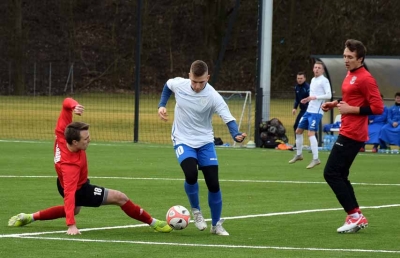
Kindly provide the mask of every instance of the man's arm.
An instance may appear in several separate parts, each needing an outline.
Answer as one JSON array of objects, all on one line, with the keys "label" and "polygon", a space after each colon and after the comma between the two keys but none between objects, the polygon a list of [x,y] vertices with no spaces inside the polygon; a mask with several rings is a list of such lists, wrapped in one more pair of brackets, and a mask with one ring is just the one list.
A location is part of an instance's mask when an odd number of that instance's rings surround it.
[{"label": "man's arm", "polygon": [[338,103],[342,100],[340,98],[339,100],[335,100],[328,102],[326,102],[321,105],[321,109],[325,112],[326,112],[336,107],[337,107]]},{"label": "man's arm", "polygon": [[75,195],[77,188],[80,173],[80,169],[78,165],[74,164],[61,164],[61,168],[63,176],[64,198],[64,206],[66,217],[66,222],[67,226],[75,225],[76,224],[74,216],[75,204]]},{"label": "man's arm", "polygon": [[296,85],[294,89],[295,93],[295,98],[293,106],[294,107],[292,108],[297,110],[298,107],[300,103],[301,98],[300,97],[300,93],[302,92],[297,93],[297,87]]},{"label": "man's arm", "polygon": [[238,127],[236,122],[237,121],[233,120],[229,122],[228,121],[227,125],[229,129],[229,131],[234,141],[238,142],[242,142],[245,138],[247,135],[238,131]]},{"label": "man's arm", "polygon": [[71,123],[72,121],[73,115],[72,111],[79,105],[77,101],[71,98],[67,98],[63,100],[62,109],[57,122],[56,129],[56,134],[64,135],[64,131],[67,125]]},{"label": "man's arm", "polygon": [[160,99],[158,106],[158,114],[161,120],[166,121],[168,120],[168,116],[166,108],[165,108],[170,97],[173,91],[168,87],[167,82],[164,86]]},{"label": "man's arm", "polygon": [[167,103],[169,99],[172,94],[172,91],[167,85],[166,83],[163,88],[158,106],[158,108],[162,107],[166,107]]},{"label": "man's arm", "polygon": [[370,114],[378,115],[382,114],[384,110],[384,106],[379,89],[374,78],[371,76],[366,78],[362,85],[360,85],[360,89],[366,97],[367,101],[369,104],[368,106],[364,106],[360,107],[359,112],[360,115],[372,115]]},{"label": "man's arm", "polygon": [[395,122],[393,119],[392,108],[390,108],[388,109],[387,122],[388,124],[393,125],[393,122]]},{"label": "man's arm", "polygon": [[329,81],[326,80],[322,85],[325,94],[322,95],[310,96],[307,98],[305,99],[309,100],[306,102],[313,100],[330,100],[332,97],[331,89],[330,86]]},{"label": "man's arm", "polygon": [[328,80],[327,80],[323,82],[323,86],[322,84],[325,94],[316,96],[315,95],[316,99],[321,100],[330,100],[332,98],[332,94],[330,85]]},{"label": "man's arm", "polygon": [[374,78],[370,76],[371,77],[366,77],[364,81],[360,83],[359,88],[369,104],[368,106],[360,106],[362,107],[352,106],[348,105],[346,102],[340,101],[338,105],[337,105],[339,109],[341,114],[347,114],[372,115],[379,115],[383,113],[384,107],[383,101],[380,94],[378,87]]}]

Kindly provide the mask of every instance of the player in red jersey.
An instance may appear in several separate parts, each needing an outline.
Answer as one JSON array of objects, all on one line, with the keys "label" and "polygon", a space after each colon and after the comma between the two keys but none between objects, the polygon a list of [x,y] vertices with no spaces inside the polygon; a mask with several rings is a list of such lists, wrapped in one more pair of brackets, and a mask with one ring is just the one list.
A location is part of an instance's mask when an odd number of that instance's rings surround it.
[{"label": "player in red jersey", "polygon": [[338,200],[348,215],[347,216],[344,225],[337,229],[337,233],[347,233],[356,232],[364,227],[368,226],[368,221],[362,214],[355,196],[354,190],[348,178],[350,172],[350,168],[358,152],[368,138],[368,115],[374,115],[383,114],[384,106],[376,81],[363,65],[366,53],[366,49],[362,42],[352,39],[345,41],[345,47],[343,56],[346,68],[348,72],[342,84],[342,99],[324,103],[321,108],[326,112],[337,106],[341,115],[341,126],[339,135],[330,154],[324,170],[324,178],[336,195]]},{"label": "player in red jersey", "polygon": [[76,225],[75,217],[79,212],[82,206],[87,207],[98,207],[102,205],[118,205],[129,217],[150,225],[155,231],[168,233],[173,229],[164,221],[155,219],[139,206],[135,204],[123,193],[117,190],[110,189],[90,184],[88,177],[88,168],[85,149],[86,150],[90,142],[89,125],[82,122],[72,122],[73,113],[80,116],[84,111],[84,107],[72,98],[65,98],[55,131],[56,137],[54,147],[54,158],[55,168],[58,176],[57,181],[57,185],[59,193],[64,199],[64,205],[55,206],[30,214],[21,213],[10,218],[8,226],[23,226],[37,220],[51,220],[66,217],[67,231],[67,235],[76,235],[81,233]]}]

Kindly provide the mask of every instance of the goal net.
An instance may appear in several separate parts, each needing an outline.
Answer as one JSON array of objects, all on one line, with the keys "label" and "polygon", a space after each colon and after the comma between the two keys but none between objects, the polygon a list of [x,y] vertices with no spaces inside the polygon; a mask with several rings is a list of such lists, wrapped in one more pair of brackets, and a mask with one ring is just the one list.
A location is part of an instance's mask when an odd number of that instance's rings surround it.
[{"label": "goal net", "polygon": [[[244,132],[248,135],[244,143],[246,142],[251,139],[251,126],[252,120],[251,116],[252,112],[251,99],[251,91],[218,91],[228,105],[231,113],[236,120],[240,132]],[[220,137],[224,143],[224,144],[235,147],[241,146],[243,143],[236,143],[232,138],[226,125],[218,115],[214,115],[213,119],[214,137]]]}]

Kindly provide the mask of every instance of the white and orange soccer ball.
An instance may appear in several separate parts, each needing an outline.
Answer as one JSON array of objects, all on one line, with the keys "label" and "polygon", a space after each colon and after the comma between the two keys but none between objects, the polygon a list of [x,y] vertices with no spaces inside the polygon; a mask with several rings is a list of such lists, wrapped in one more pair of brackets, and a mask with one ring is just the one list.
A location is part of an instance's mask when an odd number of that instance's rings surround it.
[{"label": "white and orange soccer ball", "polygon": [[191,216],[190,217],[190,212],[183,206],[179,205],[175,205],[169,209],[166,215],[166,220],[169,225],[175,230],[181,230],[186,228],[189,224]]}]

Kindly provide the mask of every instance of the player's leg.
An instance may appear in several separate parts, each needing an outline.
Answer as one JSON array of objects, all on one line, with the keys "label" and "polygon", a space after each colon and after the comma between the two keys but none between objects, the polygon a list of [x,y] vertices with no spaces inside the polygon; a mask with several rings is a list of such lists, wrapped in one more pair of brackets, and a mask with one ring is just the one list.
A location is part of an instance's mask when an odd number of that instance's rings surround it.
[{"label": "player's leg", "polygon": [[358,230],[367,226],[368,222],[361,212],[357,201],[355,195],[353,187],[348,179],[350,167],[363,143],[361,142],[357,142],[341,135],[340,134],[337,140],[337,144],[334,145],[330,154],[324,170],[324,178],[335,194],[338,200],[348,215],[347,214],[346,220],[343,226],[338,228],[337,232],[341,233],[350,232],[357,232]]},{"label": "player's leg", "polygon": [[198,173],[197,150],[193,148],[183,144],[174,146],[177,157],[179,163],[181,167],[185,177],[184,188],[192,209],[200,210],[199,197]]},{"label": "player's leg", "polygon": [[76,201],[77,205],[88,207],[98,207],[102,205],[115,205],[120,206],[121,210],[130,217],[137,220],[150,225],[154,230],[161,232],[169,232],[173,229],[164,221],[159,220],[152,218],[150,214],[143,209],[138,205],[134,203],[128,198],[126,194],[117,190],[110,189],[95,185],[93,185],[88,182],[82,186],[82,188],[77,191],[76,197]]},{"label": "player's leg", "polygon": [[[39,220],[52,220],[65,217],[65,209],[63,205],[58,205],[60,206],[55,206],[29,214],[25,213],[21,213],[14,216],[10,218],[8,222],[8,226],[15,226],[17,227],[26,225]],[[63,198],[63,190],[58,179],[57,180],[57,187],[60,194]],[[74,212],[76,216],[79,212],[81,207],[75,207],[75,208]]]},{"label": "player's leg", "polygon": [[322,114],[310,114],[309,119],[308,135],[310,143],[311,150],[313,155],[313,158],[309,165],[306,168],[310,169],[321,163],[319,159],[318,146],[318,142],[316,137],[316,133],[317,133],[319,129],[319,125],[322,118]]},{"label": "player's leg", "polygon": [[208,190],[208,203],[210,208],[212,221],[211,233],[219,235],[230,235],[222,226],[223,220],[221,218],[223,201],[219,183],[218,164],[218,160],[213,142],[200,148],[198,154],[198,158],[199,166],[203,173]]},{"label": "player's leg", "polygon": [[198,150],[182,144],[175,146],[175,149],[178,160],[185,176],[184,188],[190,204],[196,228],[197,228],[201,231],[207,228],[207,225],[202,214],[199,201],[199,196],[198,173],[198,162],[197,160]]},{"label": "player's leg", "polygon": [[294,130],[295,142],[294,147],[296,147],[296,130],[298,127],[300,121],[302,117],[305,113],[305,111],[301,110],[300,110],[296,118],[295,122],[293,126]]},{"label": "player's leg", "polygon": [[303,146],[303,134],[304,130],[308,128],[308,121],[307,116],[308,118],[309,114],[308,112],[305,112],[303,116],[301,118],[299,122],[299,124],[296,130],[296,153],[294,157],[289,161],[290,164],[294,163],[297,161],[303,160],[302,152]]}]

